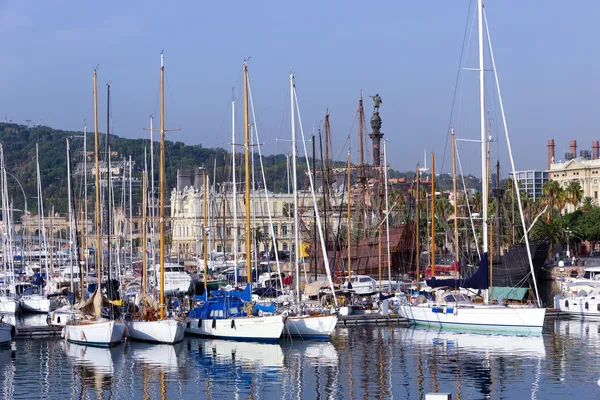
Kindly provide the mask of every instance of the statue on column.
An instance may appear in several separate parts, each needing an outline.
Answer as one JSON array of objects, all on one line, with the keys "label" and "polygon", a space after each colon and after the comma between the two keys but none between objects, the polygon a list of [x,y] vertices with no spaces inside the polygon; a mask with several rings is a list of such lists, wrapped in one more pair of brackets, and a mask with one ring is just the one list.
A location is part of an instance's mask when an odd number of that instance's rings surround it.
[{"label": "statue on column", "polygon": [[382,100],[379,94],[377,92],[377,94],[373,96],[368,96],[371,97],[373,99],[374,103],[374,108],[373,112],[379,112],[380,105],[382,104]]}]

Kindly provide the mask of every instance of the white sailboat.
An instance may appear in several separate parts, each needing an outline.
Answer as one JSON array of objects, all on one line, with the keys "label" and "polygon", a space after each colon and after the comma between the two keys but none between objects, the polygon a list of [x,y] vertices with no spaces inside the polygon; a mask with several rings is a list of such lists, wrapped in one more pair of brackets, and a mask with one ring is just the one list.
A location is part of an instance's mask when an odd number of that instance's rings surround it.
[{"label": "white sailboat", "polygon": [[[541,305],[531,255],[528,236],[525,232],[524,238],[538,306],[510,306],[505,304],[475,303],[465,295],[448,292],[438,292],[435,301],[428,301],[422,296],[413,296],[409,303],[399,306],[399,314],[413,323],[436,327],[450,327],[460,329],[470,329],[502,332],[541,333],[544,324],[545,310]],[[503,121],[513,175],[515,169],[506,122],[494,58],[482,0],[477,0],[479,46],[479,82],[481,153],[482,177],[488,177],[487,158],[487,138],[485,114],[484,55],[484,21],[486,26],[488,44]],[[488,250],[488,206],[487,179],[482,179],[482,204],[484,204],[482,215],[483,227],[482,231],[483,241],[482,255],[479,270],[469,279],[456,281],[457,285],[462,287],[487,288],[489,283]],[[517,199],[523,230],[527,232],[517,180],[514,180]],[[446,280],[445,286],[454,286]],[[433,282],[427,281],[430,286]]]},{"label": "white sailboat", "polygon": [[[160,156],[159,184],[160,192],[159,205],[160,227],[160,255],[159,304],[156,306],[146,293],[147,254],[146,249],[146,200],[145,173],[144,171],[143,199],[143,221],[142,225],[143,239],[143,270],[141,305],[142,315],[136,315],[134,319],[126,322],[130,339],[141,341],[172,344],[183,340],[184,334],[184,324],[181,320],[165,317],[165,293],[166,287],[165,280],[165,263],[164,208],[165,204],[164,197],[165,172],[164,147],[165,118],[164,113],[164,55],[161,51],[161,101]],[[143,313],[149,307],[160,312],[157,319],[153,313]]]},{"label": "white sailboat", "polygon": [[[253,316],[250,310],[252,306],[251,280],[249,278],[244,292],[234,291],[226,292],[220,291],[216,297],[208,298],[207,287],[205,278],[205,290],[204,294],[206,301],[201,307],[190,310],[186,329],[187,333],[201,336],[242,340],[277,341],[282,333],[284,326],[284,320],[282,315]],[[243,65],[244,81],[244,113],[245,117],[244,130],[245,136],[244,140],[245,146],[245,206],[246,232],[251,232],[250,216],[250,171],[249,140],[248,89],[248,74],[246,61]],[[252,277],[252,240],[246,240],[246,257],[247,277]],[[207,264],[203,275],[207,276]]]},{"label": "white sailboat", "polygon": [[[294,205],[294,229],[295,257],[294,262],[296,278],[295,276],[298,309],[296,315],[289,315],[285,324],[285,334],[307,338],[315,338],[326,339],[331,335],[335,328],[338,318],[338,314],[325,314],[307,315],[300,312],[301,295],[300,286],[299,249],[300,249],[299,236],[298,203],[297,182],[296,173],[292,173],[292,182]],[[294,73],[290,73],[291,114],[292,156],[292,171],[296,171],[296,129],[295,118],[296,112]],[[315,208],[316,221],[320,237],[324,260],[326,264],[328,263],[325,244],[323,240],[319,216],[319,212],[316,206],[316,200],[310,167],[307,156],[306,159],[312,197]],[[335,294],[328,268],[327,266],[328,275],[331,286],[332,293]]]},{"label": "white sailboat", "polygon": [[[102,276],[101,248],[102,250],[100,218],[100,179],[99,156],[98,118],[97,105],[97,78],[96,69],[94,69],[93,79],[94,85],[94,108],[95,130],[95,164],[96,210],[96,261],[98,280],[96,290],[87,301],[82,300],[76,308],[80,311],[79,317],[68,322],[62,332],[67,342],[92,346],[109,347],[119,344],[125,336],[125,324],[102,317],[102,308],[106,306],[111,307],[114,303],[104,297],[101,290]],[[106,181],[111,181],[109,174]]]}]

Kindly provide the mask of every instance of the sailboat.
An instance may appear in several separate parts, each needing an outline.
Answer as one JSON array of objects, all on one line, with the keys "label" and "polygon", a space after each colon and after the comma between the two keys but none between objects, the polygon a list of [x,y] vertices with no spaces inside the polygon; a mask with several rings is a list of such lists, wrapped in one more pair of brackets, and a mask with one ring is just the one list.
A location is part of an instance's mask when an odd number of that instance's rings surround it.
[{"label": "sailboat", "polygon": [[[15,314],[19,308],[19,303],[16,298],[15,282],[14,263],[8,263],[13,257],[2,257],[3,269],[4,274],[3,281],[3,285],[0,289],[0,313]],[[9,212],[2,212],[2,219],[3,231],[2,246],[3,254],[12,254],[12,251],[7,248],[7,245],[11,243]],[[6,186],[6,176],[4,166],[3,146],[0,143],[0,167],[2,171],[2,203],[1,208],[4,210],[8,209],[5,202],[8,197]]]},{"label": "sailboat", "polygon": [[[82,344],[91,346],[110,347],[119,344],[124,338],[126,326],[121,322],[102,317],[102,310],[105,306],[110,307],[116,305],[103,296],[101,289],[102,277],[102,265],[101,261],[102,249],[100,218],[100,179],[99,156],[98,114],[97,101],[97,78],[96,69],[94,69],[93,79],[94,85],[95,152],[95,177],[96,199],[96,262],[98,279],[96,290],[86,302],[83,297],[77,308],[81,314],[77,318],[69,321],[63,330],[64,337],[69,343]],[[110,180],[110,170],[106,180],[108,185]]]},{"label": "sailboat", "polygon": [[[412,296],[409,303],[400,305],[399,314],[413,323],[436,327],[447,327],[461,329],[470,329],[500,332],[541,333],[544,324],[545,310],[541,305],[523,212],[518,183],[514,180],[517,200],[524,232],[525,245],[528,253],[528,259],[537,302],[535,306],[530,305],[514,306],[504,304],[500,301],[493,305],[489,295],[485,303],[475,303],[465,294],[441,290],[442,287],[456,287],[486,290],[491,294],[490,266],[488,253],[487,180],[488,173],[487,158],[487,137],[485,115],[484,54],[484,21],[487,29],[487,21],[484,17],[483,0],[477,0],[479,46],[480,123],[481,143],[482,188],[483,210],[482,214],[483,228],[483,246],[479,269],[468,279],[427,280],[427,285],[439,288],[434,301],[429,301],[423,296]],[[488,42],[497,91],[499,98],[513,174],[515,170],[500,91],[488,29]],[[435,240],[432,240],[432,276],[435,270]],[[434,176],[432,164],[432,180]],[[436,199],[434,194],[432,200]]]},{"label": "sailboat", "polygon": [[[173,344],[183,340],[184,334],[184,322],[173,318],[165,318],[165,257],[164,194],[165,174],[164,135],[165,131],[164,100],[164,55],[161,51],[161,66],[160,70],[161,80],[161,115],[160,138],[160,161],[159,180],[160,196],[159,200],[160,242],[160,281],[159,302],[158,306],[146,293],[147,272],[146,231],[146,195],[147,191],[145,185],[146,172],[144,171],[143,188],[143,219],[142,226],[143,238],[142,242],[143,254],[142,288],[141,301],[142,313],[135,318],[126,322],[130,339],[134,340]],[[154,312],[158,307],[158,319]]]},{"label": "sailboat", "polygon": [[[337,323],[338,318],[338,314],[306,314],[301,312],[300,272],[299,263],[299,251],[300,247],[299,238],[299,231],[300,227],[298,213],[298,203],[297,180],[296,173],[292,173],[292,182],[294,205],[294,231],[295,257],[294,259],[296,288],[298,305],[297,311],[297,315],[289,315],[285,324],[285,333],[294,336],[299,336],[305,338],[328,338],[332,333]],[[296,171],[296,154],[295,93],[294,74],[290,73],[291,114],[292,154],[292,171]],[[315,202],[314,188],[307,158],[307,165],[309,169],[309,176],[311,180],[311,190],[313,198]],[[315,203],[315,215],[319,215]],[[319,234],[320,232],[320,220],[315,222],[319,224]],[[325,248],[324,241],[321,246]],[[324,257],[328,257],[325,252]],[[335,294],[332,287],[332,293]]]},{"label": "sailboat", "polygon": [[[280,315],[253,316],[253,309],[263,307],[259,305],[252,305],[251,277],[252,273],[252,240],[246,239],[246,251],[247,283],[244,291],[212,291],[213,297],[208,297],[207,283],[205,278],[205,290],[203,295],[206,302],[201,306],[189,311],[186,333],[208,337],[244,340],[275,341],[281,336],[284,326],[284,317]],[[248,88],[248,76],[247,65],[245,60],[243,64],[244,82],[244,109],[245,121],[244,125],[245,163],[245,211],[246,231],[249,238],[251,233],[250,214],[250,170],[249,137]],[[204,277],[208,275],[207,267],[205,263]],[[269,309],[272,313],[275,309]]]}]

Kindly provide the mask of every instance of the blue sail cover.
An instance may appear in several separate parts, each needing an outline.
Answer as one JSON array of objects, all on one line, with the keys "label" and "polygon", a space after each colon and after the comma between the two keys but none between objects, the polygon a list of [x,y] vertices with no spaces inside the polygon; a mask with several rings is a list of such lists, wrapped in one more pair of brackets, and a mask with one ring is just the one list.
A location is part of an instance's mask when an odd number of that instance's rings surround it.
[{"label": "blue sail cover", "polygon": [[200,296],[195,296],[196,299],[204,300],[206,302],[200,307],[189,310],[188,317],[192,318],[207,319],[225,319],[246,316],[245,303],[251,301],[252,295],[250,285],[246,285],[246,288],[242,291],[234,290],[230,291],[216,290],[211,292],[212,297],[206,300],[206,293]]},{"label": "blue sail cover", "polygon": [[276,311],[274,303],[270,303],[272,304],[268,305],[269,306],[258,304],[255,305],[256,309],[263,312],[272,313],[274,314]]},{"label": "blue sail cover", "polygon": [[466,279],[436,279],[434,276],[432,279],[426,280],[427,285],[433,288],[444,287],[448,287],[478,289],[487,289],[489,286],[489,268],[488,253],[483,253],[478,270],[470,277]]}]

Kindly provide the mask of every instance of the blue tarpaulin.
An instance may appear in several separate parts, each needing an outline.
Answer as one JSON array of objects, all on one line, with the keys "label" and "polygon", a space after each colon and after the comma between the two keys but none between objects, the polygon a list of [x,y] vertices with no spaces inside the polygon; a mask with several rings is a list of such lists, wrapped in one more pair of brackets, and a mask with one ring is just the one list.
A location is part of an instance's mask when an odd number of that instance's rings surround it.
[{"label": "blue tarpaulin", "polygon": [[446,287],[480,289],[487,289],[489,286],[489,268],[488,253],[483,253],[478,269],[470,278],[464,279],[436,279],[434,276],[431,280],[426,280],[427,285],[433,288]]}]

